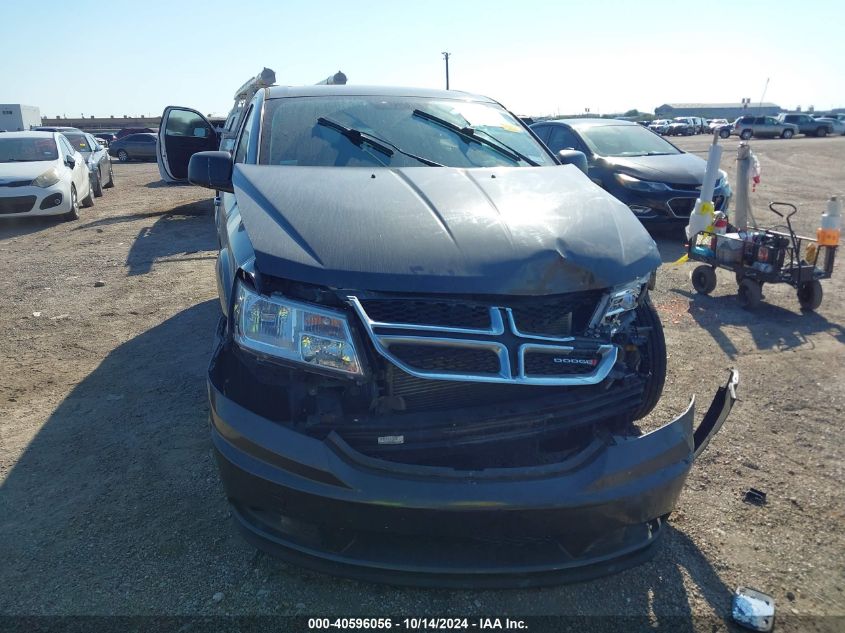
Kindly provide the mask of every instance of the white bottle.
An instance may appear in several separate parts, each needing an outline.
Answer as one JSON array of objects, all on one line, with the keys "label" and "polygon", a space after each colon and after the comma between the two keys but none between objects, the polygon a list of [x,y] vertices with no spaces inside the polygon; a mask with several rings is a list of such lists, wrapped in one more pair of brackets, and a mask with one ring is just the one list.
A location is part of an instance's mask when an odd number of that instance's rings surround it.
[{"label": "white bottle", "polygon": [[837,196],[833,196],[828,202],[827,208],[821,217],[821,224],[817,232],[817,239],[819,246],[837,246],[840,238],[842,219],[842,205]]}]

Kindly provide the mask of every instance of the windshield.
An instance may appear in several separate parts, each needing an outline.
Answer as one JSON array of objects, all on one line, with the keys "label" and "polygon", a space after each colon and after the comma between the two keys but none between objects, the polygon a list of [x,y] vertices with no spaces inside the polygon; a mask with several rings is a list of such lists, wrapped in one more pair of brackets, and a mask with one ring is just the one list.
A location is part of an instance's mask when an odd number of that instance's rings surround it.
[{"label": "windshield", "polygon": [[63,134],[73,148],[80,152],[91,152],[92,149],[85,136],[79,133],[69,133],[65,132]]},{"label": "windshield", "polygon": [[20,162],[50,161],[58,159],[58,152],[55,140],[51,137],[31,138],[0,138],[0,163]]},{"label": "windshield", "polygon": [[578,130],[591,150],[599,156],[618,157],[624,157],[682,153],[678,149],[653,132],[637,125],[608,125],[604,126],[591,126]]},{"label": "windshield", "polygon": [[[375,166],[404,167],[430,164],[466,168],[503,166],[556,165],[554,161],[513,116],[496,104],[415,97],[357,96],[273,98],[266,101],[259,164],[311,166]],[[414,112],[420,111],[461,128],[471,128],[472,133],[462,134]],[[389,153],[375,149],[367,139],[396,150]],[[477,140],[472,139],[473,133],[481,133]],[[357,133],[365,136],[362,143]],[[478,142],[482,138],[490,143]]]}]

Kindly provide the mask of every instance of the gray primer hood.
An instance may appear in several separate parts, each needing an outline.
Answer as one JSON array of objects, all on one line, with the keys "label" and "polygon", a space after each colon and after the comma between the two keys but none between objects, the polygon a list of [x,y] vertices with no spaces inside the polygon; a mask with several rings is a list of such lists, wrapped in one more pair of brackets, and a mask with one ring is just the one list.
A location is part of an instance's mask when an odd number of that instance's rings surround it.
[{"label": "gray primer hood", "polygon": [[523,295],[555,294],[611,286],[648,274],[661,264],[655,243],[627,207],[595,185],[574,166],[472,169],[418,167],[398,169],[235,165],[233,181],[241,216],[255,251],[257,269],[261,273],[292,280],[340,288],[381,291]]}]

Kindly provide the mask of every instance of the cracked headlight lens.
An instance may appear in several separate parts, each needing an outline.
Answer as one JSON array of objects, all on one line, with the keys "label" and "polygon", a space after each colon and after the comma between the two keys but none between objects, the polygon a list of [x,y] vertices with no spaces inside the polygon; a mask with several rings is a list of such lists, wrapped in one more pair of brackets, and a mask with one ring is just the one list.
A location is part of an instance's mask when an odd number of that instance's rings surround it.
[{"label": "cracked headlight lens", "polygon": [[291,361],[351,375],[362,375],[362,369],[352,338],[346,315],[332,310],[275,296],[264,296],[249,289],[242,283],[238,281],[234,310],[235,340],[241,347]]},{"label": "cracked headlight lens", "polygon": [[619,286],[612,289],[604,315],[604,321],[628,311],[636,309],[641,295],[648,282],[648,276],[647,276]]}]

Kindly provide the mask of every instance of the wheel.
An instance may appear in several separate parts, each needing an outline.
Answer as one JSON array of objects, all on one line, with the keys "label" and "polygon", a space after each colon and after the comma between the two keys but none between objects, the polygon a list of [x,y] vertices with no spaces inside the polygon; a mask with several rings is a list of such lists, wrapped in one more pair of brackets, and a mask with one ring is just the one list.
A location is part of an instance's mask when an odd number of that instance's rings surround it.
[{"label": "wheel", "polygon": [[751,138],[752,136],[752,130],[748,129],[744,130],[740,133],[740,138],[743,140],[747,140]]},{"label": "wheel", "polygon": [[823,294],[822,286],[818,280],[814,280],[800,285],[797,292],[799,302],[802,310],[807,311],[812,311],[818,308],[822,302]]},{"label": "wheel", "polygon": [[73,221],[79,219],[79,204],[76,189],[73,184],[71,187],[71,208],[69,212],[65,213],[63,217],[67,221]]},{"label": "wheel", "polygon": [[816,130],[816,136],[819,137],[825,137],[827,134],[827,128],[823,127],[821,127]]},{"label": "wheel", "polygon": [[101,177],[98,169],[93,179],[91,187],[93,192],[94,197],[103,197],[103,189],[101,181]]},{"label": "wheel", "polygon": [[84,208],[89,208],[94,206],[94,195],[93,188],[89,186],[89,192],[87,196],[81,200],[81,206]]},{"label": "wheel", "polygon": [[741,307],[750,310],[756,308],[759,304],[762,298],[762,285],[755,280],[746,278],[740,282],[738,290],[738,299]]},{"label": "wheel", "polygon": [[124,150],[119,150],[117,155],[120,162],[127,162],[129,161],[129,157],[128,153]]},{"label": "wheel", "polygon": [[113,168],[110,162],[109,167],[109,178],[108,182],[104,185],[103,184],[103,188],[113,188],[115,184],[114,180]]},{"label": "wheel", "polygon": [[719,134],[720,138],[725,139],[729,138],[730,136],[730,130],[726,129],[720,129]]},{"label": "wheel", "polygon": [[715,271],[711,266],[705,265],[700,265],[691,272],[691,281],[694,288],[700,294],[708,295],[715,289],[717,282]]},{"label": "wheel", "polygon": [[635,324],[643,328],[650,328],[646,342],[639,347],[640,358],[639,373],[645,377],[645,384],[643,392],[643,399],[640,405],[634,412],[634,420],[644,417],[654,408],[661,396],[665,382],[667,363],[665,337],[659,317],[648,296],[645,300],[636,310]]},{"label": "wheel", "polygon": [[793,130],[789,129],[785,129],[781,134],[781,138],[785,139],[789,139],[793,137],[794,133]]}]

